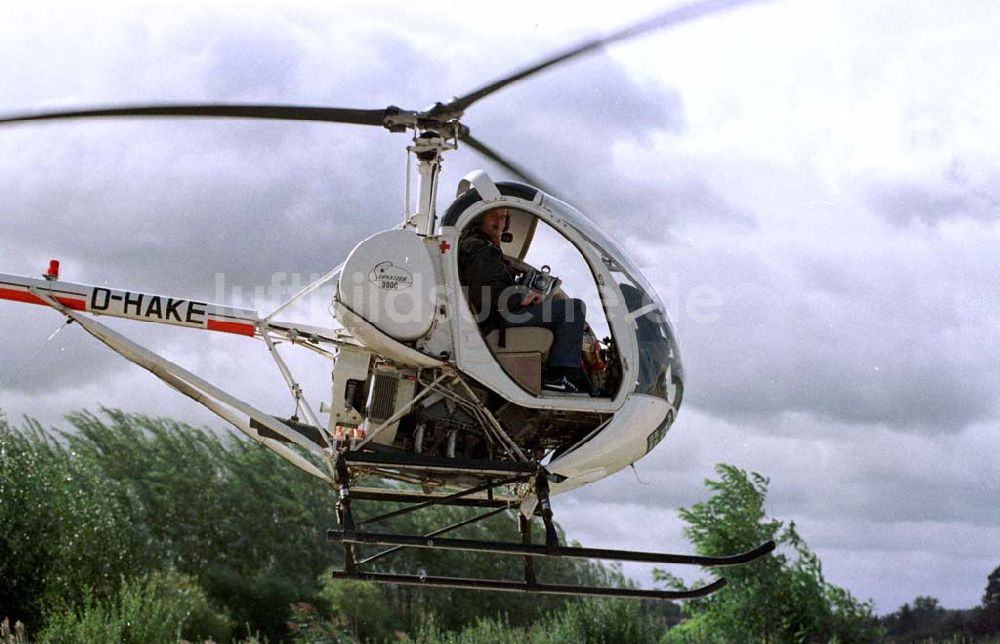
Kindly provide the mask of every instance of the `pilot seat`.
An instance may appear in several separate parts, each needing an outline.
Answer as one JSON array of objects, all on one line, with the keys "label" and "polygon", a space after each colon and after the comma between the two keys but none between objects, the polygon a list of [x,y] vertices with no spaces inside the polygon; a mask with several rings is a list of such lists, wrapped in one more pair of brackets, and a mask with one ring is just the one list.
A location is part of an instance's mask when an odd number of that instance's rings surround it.
[{"label": "pilot seat", "polygon": [[551,330],[541,327],[512,327],[491,331],[486,337],[487,344],[505,371],[522,387],[536,396],[541,395],[542,367],[548,357],[554,336]]}]

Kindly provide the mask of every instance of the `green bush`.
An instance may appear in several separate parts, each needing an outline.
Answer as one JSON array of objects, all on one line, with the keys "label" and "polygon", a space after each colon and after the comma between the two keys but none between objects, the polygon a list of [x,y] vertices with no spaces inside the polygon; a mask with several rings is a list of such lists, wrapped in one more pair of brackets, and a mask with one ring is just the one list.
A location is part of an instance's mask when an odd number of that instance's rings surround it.
[{"label": "green bush", "polygon": [[579,601],[568,603],[563,611],[550,619],[546,629],[550,639],[540,641],[553,642],[576,642],[590,644],[597,644],[627,642],[638,644],[658,641],[658,634],[640,612],[640,603],[633,600],[607,600]]},{"label": "green bush", "polygon": [[136,530],[137,520],[128,486],[108,478],[99,466],[92,461],[81,459],[64,445],[51,438],[34,422],[28,421],[24,430],[14,430],[0,417],[0,605],[4,616],[27,623],[30,631],[37,630],[43,601],[82,601],[82,588],[90,588],[99,595],[114,592],[123,576],[135,566],[142,534]]},{"label": "green bush", "polygon": [[262,446],[230,434],[220,435],[169,420],[105,409],[102,418],[86,412],[69,415],[74,431],[65,438],[80,458],[95,464],[111,479],[129,487],[140,506],[143,526],[148,535],[147,569],[172,565],[185,572],[199,576],[210,565],[223,565],[246,575],[277,573],[314,592],[316,576],[329,565],[333,550],[326,540],[326,529],[336,524],[335,493],[319,481],[294,468]]},{"label": "green bush", "polygon": [[309,593],[284,576],[273,574],[260,573],[253,575],[246,575],[232,568],[221,565],[215,565],[208,568],[202,576],[202,583],[207,593],[215,602],[226,607],[237,627],[235,632],[242,636],[258,635],[272,641],[280,641],[289,635],[288,623],[292,616],[292,604],[310,597]]},{"label": "green bush", "polygon": [[623,643],[634,644],[653,643],[658,641],[658,633],[641,614],[639,602],[629,600],[590,599],[569,601],[559,610],[543,617],[535,623],[527,626],[512,626],[507,618],[479,618],[471,625],[456,631],[447,631],[435,624],[428,624],[419,629],[414,639],[415,644],[561,644],[569,642],[576,644],[614,644]]},{"label": "green bush", "polygon": [[[884,634],[873,619],[871,603],[857,601],[848,591],[827,582],[823,576],[820,561],[798,534],[793,523],[786,526],[780,521],[766,516],[764,504],[769,480],[756,473],[749,474],[731,465],[720,464],[715,468],[721,479],[705,481],[713,494],[709,500],[680,511],[681,518],[688,524],[684,531],[700,555],[717,556],[742,552],[773,539],[779,547],[775,554],[763,557],[752,563],[726,569],[727,587],[709,597],[687,601],[682,608],[688,619],[666,633],[664,641],[677,643],[750,641],[799,642],[815,641],[856,643],[881,641]],[[676,590],[685,588],[679,579],[655,569],[654,576]]]},{"label": "green bush", "polygon": [[46,610],[44,617],[45,626],[36,639],[43,643],[63,644],[100,642],[104,643],[143,644],[176,643],[179,639],[202,641],[209,639],[226,642],[232,633],[228,618],[212,610],[204,593],[192,578],[175,572],[158,572],[124,583],[117,595],[101,601],[88,592],[79,606],[63,605]]},{"label": "green bush", "polygon": [[[232,615],[238,636],[259,635],[274,641],[292,636],[288,625],[301,621],[361,637],[384,638],[396,631],[412,632],[428,622],[453,631],[468,625],[471,616],[500,617],[516,626],[526,626],[545,616],[558,614],[568,601],[563,598],[463,590],[378,586],[337,594],[326,570],[342,557],[342,548],[328,544],[326,530],[336,526],[336,492],[253,442],[164,419],[106,409],[97,414],[83,412],[69,415],[70,431],[48,433],[31,421],[18,430],[0,421],[0,605],[11,619],[27,621],[30,633],[42,628],[40,609],[46,597],[51,605],[87,607],[110,606],[123,579],[170,568],[198,579],[209,599]],[[514,579],[523,574],[520,558],[483,554],[405,549],[378,563],[378,571]],[[538,560],[535,565],[541,582],[590,585],[624,583],[621,574],[583,560]],[[466,519],[475,510],[452,506],[434,506],[393,519],[377,529],[418,534]],[[453,537],[520,542],[516,519],[510,514],[458,529]],[[358,521],[400,506],[396,504],[365,502],[354,505]],[[293,610],[293,606],[317,605],[324,620]]]},{"label": "green bush", "polygon": [[332,622],[343,626],[355,640],[362,641],[372,640],[381,641],[392,636],[393,626],[390,620],[391,610],[381,589],[374,584],[365,582],[340,580],[334,580],[329,573],[324,575],[323,586],[317,597],[324,605],[325,612],[331,615]]}]

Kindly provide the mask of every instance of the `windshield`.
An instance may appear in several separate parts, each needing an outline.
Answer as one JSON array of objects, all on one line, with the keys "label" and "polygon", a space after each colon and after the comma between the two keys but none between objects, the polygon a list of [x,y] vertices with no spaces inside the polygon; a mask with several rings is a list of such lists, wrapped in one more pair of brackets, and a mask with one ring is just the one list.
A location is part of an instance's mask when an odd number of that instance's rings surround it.
[{"label": "windshield", "polygon": [[683,368],[680,353],[675,334],[664,305],[651,285],[617,242],[605,234],[585,215],[568,204],[546,194],[545,204],[555,214],[564,219],[586,237],[596,247],[602,250],[604,263],[613,275],[630,316],[635,322],[639,356],[639,369],[635,392],[656,396],[668,401],[675,409],[679,408],[683,392]]},{"label": "windshield", "polygon": [[629,283],[624,282],[619,285],[626,307],[635,320],[637,341],[639,353],[639,371],[637,379],[636,393],[654,395],[670,402],[675,408],[679,406],[682,390],[683,372],[679,353],[673,331],[664,313],[644,291]]}]

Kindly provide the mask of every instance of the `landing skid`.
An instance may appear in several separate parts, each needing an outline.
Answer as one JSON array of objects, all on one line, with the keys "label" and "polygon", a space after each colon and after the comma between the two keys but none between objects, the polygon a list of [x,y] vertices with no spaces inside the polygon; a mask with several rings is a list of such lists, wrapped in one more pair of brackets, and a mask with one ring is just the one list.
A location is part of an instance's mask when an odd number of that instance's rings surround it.
[{"label": "landing skid", "polygon": [[406,575],[383,573],[358,573],[352,574],[336,571],[332,574],[334,579],[356,580],[398,585],[405,585],[514,592],[555,595],[595,596],[600,597],[676,600],[697,598],[711,594],[727,585],[726,579],[721,578],[712,583],[702,587],[685,591],[668,591],[605,587],[595,587],[564,585],[557,585],[488,579],[460,578]]},{"label": "landing skid", "polygon": [[[538,582],[533,564],[536,558],[568,559],[573,558],[711,567],[733,566],[749,563],[773,551],[776,545],[772,540],[746,552],[725,556],[707,556],[563,546],[559,544],[548,496],[548,475],[543,468],[537,468],[533,474],[505,472],[506,477],[494,476],[482,485],[449,495],[400,495],[398,490],[386,490],[384,495],[370,488],[354,499],[382,499],[411,504],[407,507],[356,523],[351,507],[351,494],[348,484],[348,458],[339,459],[336,469],[340,492],[338,507],[340,529],[328,531],[329,541],[344,545],[344,570],[333,572],[334,579],[355,580],[378,583],[542,594],[676,600],[703,597],[724,587],[728,583],[723,577],[701,587],[677,591],[549,584]],[[524,581],[398,574],[365,570],[365,566],[403,548],[416,548],[488,553],[524,557]],[[545,528],[545,544],[531,544],[531,519],[519,511],[518,516],[522,543],[497,542],[466,539],[444,538],[440,535],[511,509],[518,510],[513,498],[500,505],[493,493],[493,488],[512,483],[532,484],[538,503],[534,514],[540,515]],[[462,505],[489,508],[487,512],[424,535],[398,534],[366,531],[358,528],[436,504]],[[391,546],[386,550],[360,560],[356,555],[356,547],[372,545]]]}]

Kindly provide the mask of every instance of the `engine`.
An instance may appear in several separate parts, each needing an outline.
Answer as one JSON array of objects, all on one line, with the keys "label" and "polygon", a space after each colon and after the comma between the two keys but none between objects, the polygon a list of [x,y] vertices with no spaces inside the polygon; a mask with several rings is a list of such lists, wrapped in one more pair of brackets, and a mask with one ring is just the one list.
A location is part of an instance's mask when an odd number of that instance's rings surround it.
[{"label": "engine", "polygon": [[401,368],[374,356],[362,348],[342,347],[334,368],[333,407],[330,411],[330,433],[339,440],[362,440],[369,437],[371,443],[384,449],[444,458],[501,459],[510,458],[504,443],[509,439],[527,454],[539,459],[550,450],[565,449],[588,435],[606,419],[603,415],[592,413],[529,409],[507,401],[473,383],[465,384],[448,379],[433,385],[437,371]]}]

